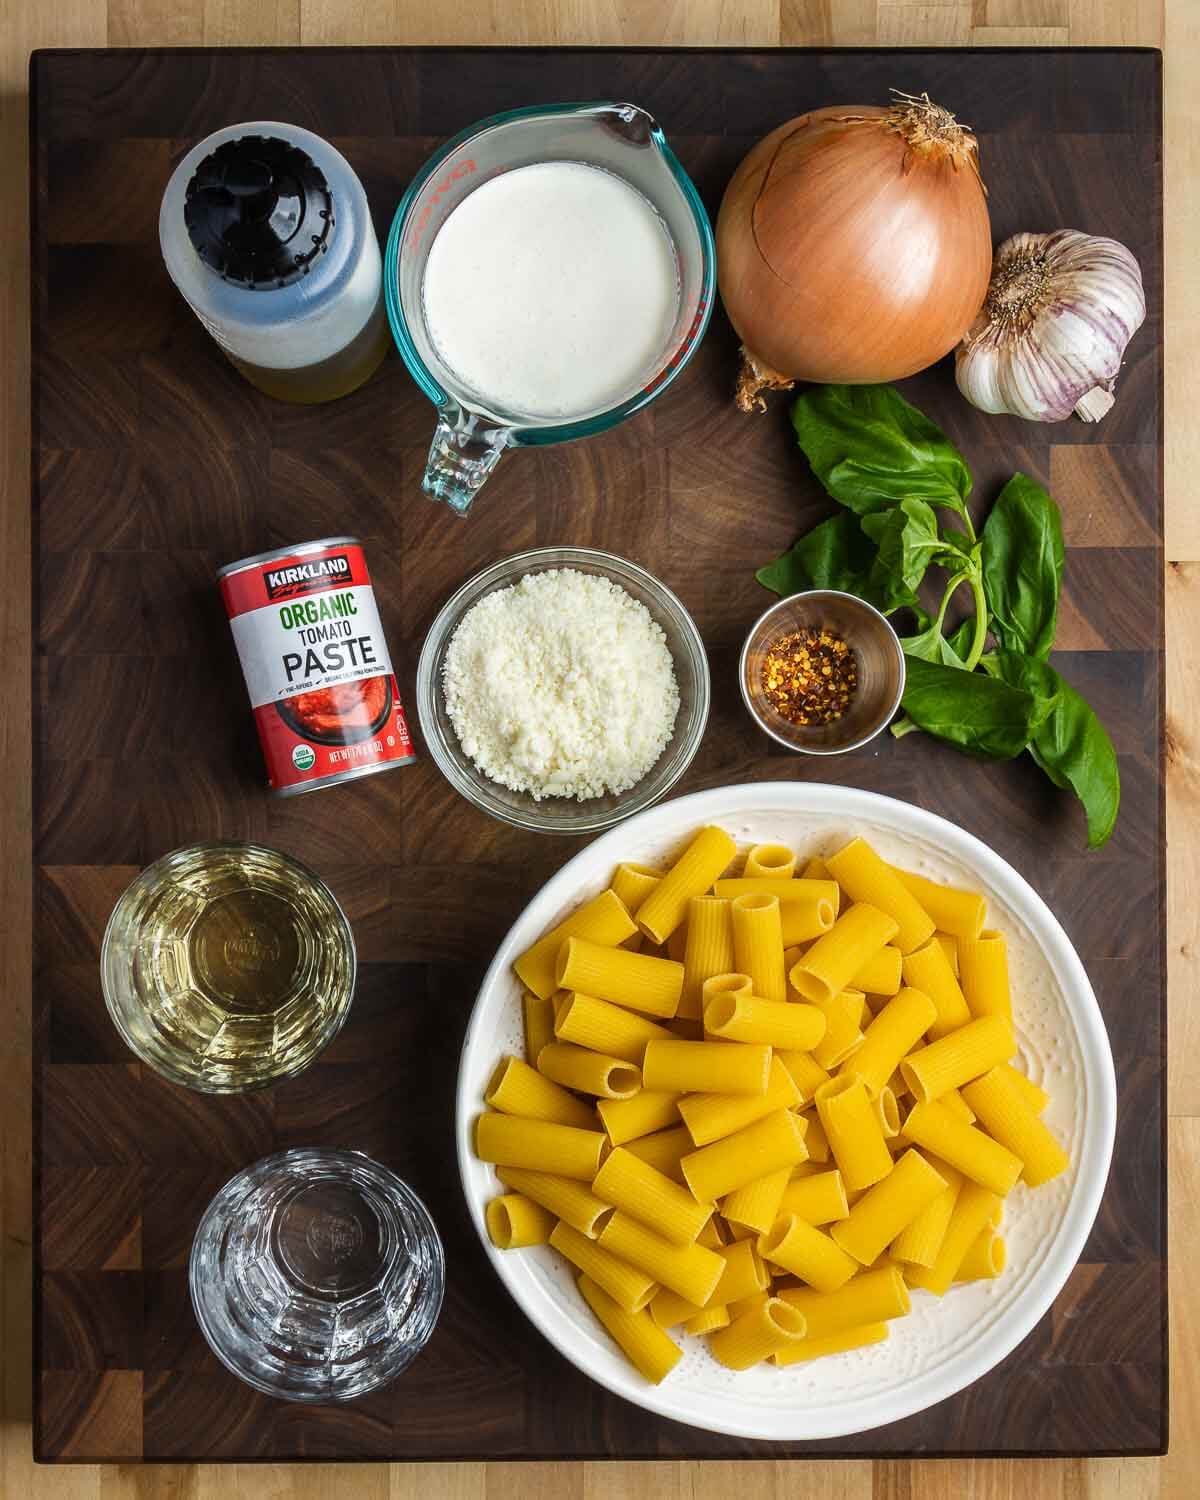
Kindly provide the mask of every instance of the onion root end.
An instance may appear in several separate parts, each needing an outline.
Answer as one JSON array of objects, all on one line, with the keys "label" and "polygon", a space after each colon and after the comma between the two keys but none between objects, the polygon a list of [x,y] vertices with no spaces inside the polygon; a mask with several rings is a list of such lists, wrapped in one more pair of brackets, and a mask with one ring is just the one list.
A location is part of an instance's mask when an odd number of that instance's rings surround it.
[{"label": "onion root end", "polygon": [[758,358],[753,352],[744,345],[740,348],[741,362],[735,390],[735,399],[738,409],[746,413],[754,411],[766,412],[767,404],[762,392],[768,390],[792,390],[796,381],[773,369]]}]

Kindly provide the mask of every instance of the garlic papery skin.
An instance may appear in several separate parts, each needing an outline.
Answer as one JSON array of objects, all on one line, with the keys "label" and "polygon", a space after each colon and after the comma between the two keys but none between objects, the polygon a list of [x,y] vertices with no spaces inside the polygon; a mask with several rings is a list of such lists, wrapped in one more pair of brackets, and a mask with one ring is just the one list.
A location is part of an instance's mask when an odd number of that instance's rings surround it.
[{"label": "garlic papery skin", "polygon": [[1128,343],[1145,318],[1146,304],[1139,265],[1132,253],[1117,241],[1062,229],[1048,234],[1020,233],[1003,242],[996,252],[990,286],[982,308],[956,351],[956,380],[961,393],[975,406],[992,414],[1010,414],[1038,422],[1061,421],[1075,412],[1085,421],[1097,421],[1114,405],[1113,387]]}]

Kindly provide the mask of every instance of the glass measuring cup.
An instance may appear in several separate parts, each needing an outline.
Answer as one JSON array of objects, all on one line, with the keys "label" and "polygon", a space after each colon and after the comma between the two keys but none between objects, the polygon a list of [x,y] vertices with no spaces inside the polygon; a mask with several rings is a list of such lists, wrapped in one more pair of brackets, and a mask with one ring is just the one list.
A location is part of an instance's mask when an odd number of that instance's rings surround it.
[{"label": "glass measuring cup", "polygon": [[[417,174],[397,209],[388,239],[384,275],[387,309],[394,338],[413,378],[438,409],[437,424],[422,484],[425,493],[464,514],[507,447],[549,445],[602,432],[639,410],[669,385],[689,360],[707,328],[715,294],[715,250],[711,227],[701,200],[652,116],[632,104],[598,102],[541,106],[498,114],[472,125],[449,141]],[[506,409],[469,388],[440,358],[426,326],[422,297],[424,271],[431,244],[449,213],[475,188],[503,171],[547,161],[567,161],[597,166],[618,175],[642,194],[661,216],[673,243],[680,282],[677,314],[654,371],[614,406],[562,419],[548,419]]]}]

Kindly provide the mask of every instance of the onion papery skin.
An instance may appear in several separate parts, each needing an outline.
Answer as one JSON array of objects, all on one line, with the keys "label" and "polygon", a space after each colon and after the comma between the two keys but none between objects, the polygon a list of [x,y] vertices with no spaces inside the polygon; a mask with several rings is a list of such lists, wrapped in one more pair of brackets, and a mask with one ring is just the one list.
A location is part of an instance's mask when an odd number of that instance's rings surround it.
[{"label": "onion papery skin", "polygon": [[793,380],[845,383],[883,383],[917,373],[950,352],[971,325],[987,293],[992,256],[986,195],[974,164],[912,146],[885,123],[893,111],[874,106],[842,106],[817,110],[787,122],[762,140],[739,165],[723,197],[716,232],[719,287],[726,311],[746,350],[761,365]]}]

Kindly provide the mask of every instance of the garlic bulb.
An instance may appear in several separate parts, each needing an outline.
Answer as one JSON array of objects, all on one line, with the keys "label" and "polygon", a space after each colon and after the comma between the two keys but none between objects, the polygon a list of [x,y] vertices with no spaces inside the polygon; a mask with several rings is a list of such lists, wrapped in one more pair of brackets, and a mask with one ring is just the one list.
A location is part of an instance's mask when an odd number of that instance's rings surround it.
[{"label": "garlic bulb", "polygon": [[1140,269],[1136,258],[1118,241],[1064,229],[1050,234],[1019,233],[1004,242],[997,250],[985,303],[956,352],[956,380],[961,393],[975,406],[989,413],[1006,413],[1041,422],[1064,420],[1074,411],[1085,421],[1098,421],[1114,404],[1113,387],[1127,344],[1144,320],[1146,308]]}]

